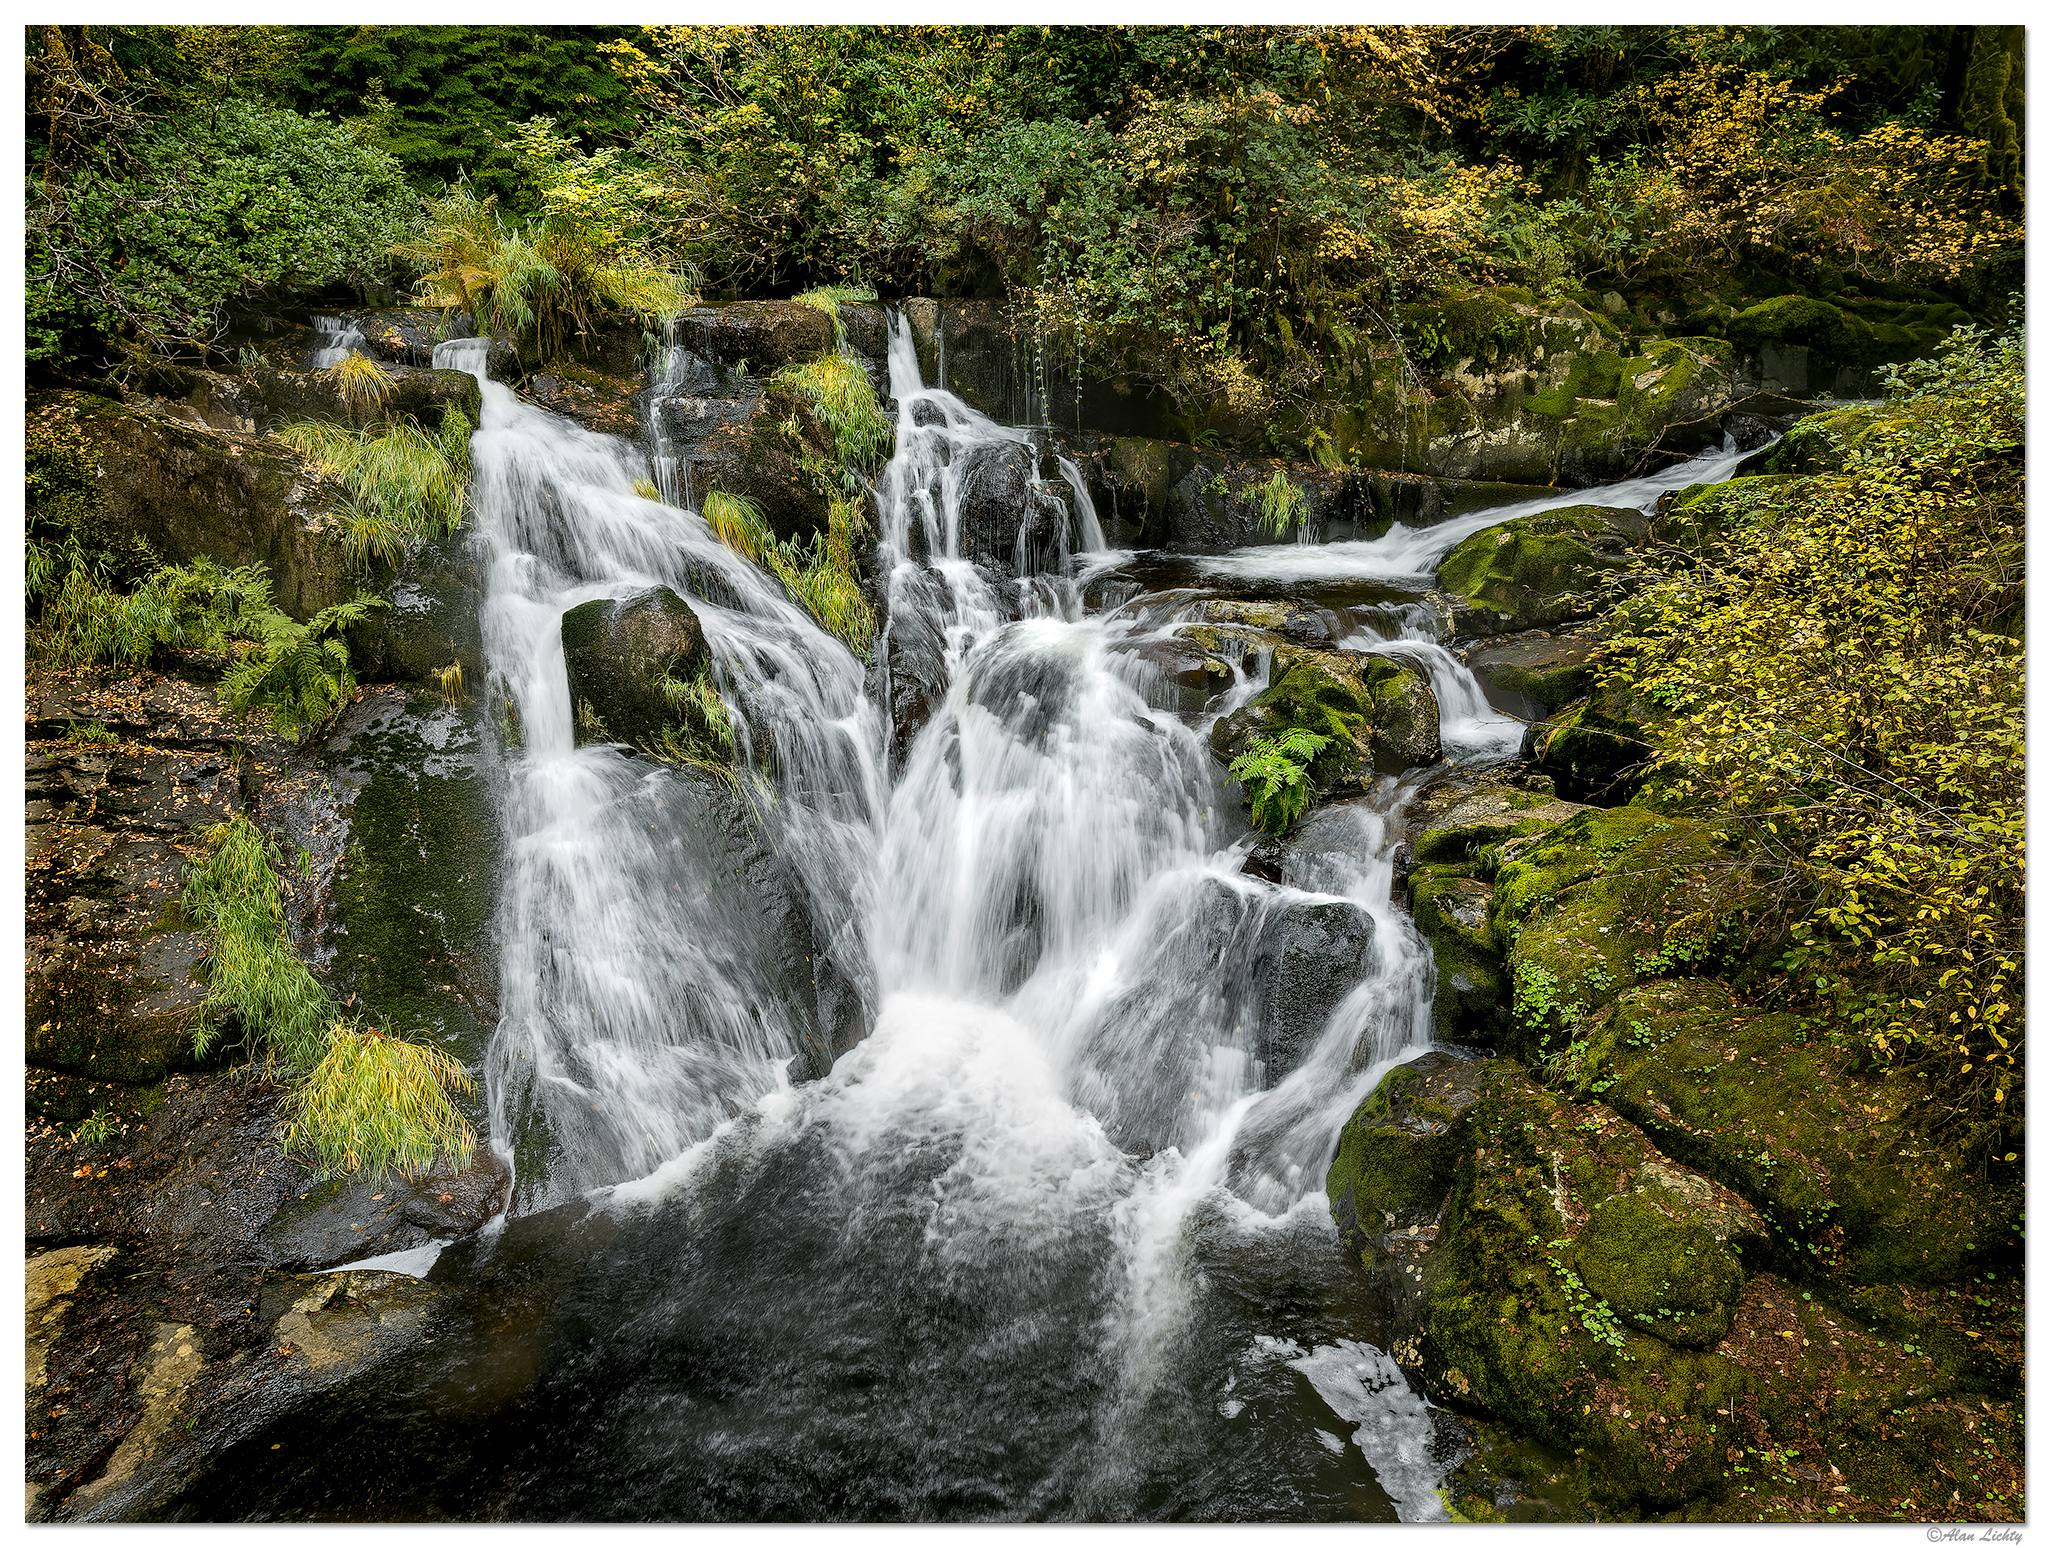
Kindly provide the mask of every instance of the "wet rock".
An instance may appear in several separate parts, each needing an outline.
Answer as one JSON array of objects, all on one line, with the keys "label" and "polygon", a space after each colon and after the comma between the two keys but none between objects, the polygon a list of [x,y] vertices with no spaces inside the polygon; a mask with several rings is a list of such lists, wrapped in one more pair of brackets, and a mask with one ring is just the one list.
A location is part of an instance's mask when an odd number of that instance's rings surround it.
[{"label": "wet rock", "polygon": [[30,1255],[25,1264],[25,1313],[27,1336],[24,1379],[32,1404],[38,1390],[47,1384],[47,1356],[72,1306],[71,1297],[87,1274],[114,1257],[119,1249],[109,1245],[67,1247]]},{"label": "wet rock", "polygon": [[1049,443],[1043,438],[970,448],[954,468],[959,490],[961,556],[1003,579],[1055,570],[1060,548],[1074,549],[1072,492],[1060,474]]},{"label": "wet rock", "polygon": [[1607,605],[1600,589],[1604,576],[1628,567],[1627,551],[1643,537],[1645,520],[1640,513],[1577,505],[1484,529],[1458,544],[1439,565],[1435,584],[1454,602],[1454,633],[1463,636],[1508,634],[1595,616]]},{"label": "wet rock", "polygon": [[562,619],[562,634],[571,695],[578,706],[578,740],[641,744],[654,741],[676,716],[659,683],[666,677],[683,683],[699,675],[707,658],[703,632],[689,604],[665,587],[624,599],[600,599],[569,610]]},{"label": "wet rock", "polygon": [[1230,665],[1193,641],[1172,639],[1147,641],[1128,653],[1144,664],[1145,689],[1150,703],[1184,714],[1199,713],[1213,697],[1231,685],[1234,679]]},{"label": "wet rock", "polygon": [[262,1234],[273,1266],[291,1272],[316,1271],[458,1238],[478,1228],[506,1205],[512,1176],[504,1162],[480,1144],[467,1168],[457,1172],[445,1160],[418,1178],[356,1174],[321,1182],[288,1202],[265,1224]]},{"label": "wet rock", "polygon": [[761,377],[782,366],[816,358],[834,348],[833,326],[825,314],[815,308],[791,301],[748,301],[721,308],[696,308],[678,315],[674,323],[673,339],[705,359],[736,367],[744,362],[750,374]]},{"label": "wet rock", "polygon": [[448,691],[459,694],[462,684],[481,685],[485,679],[479,612],[481,577],[468,531],[460,529],[424,541],[378,589],[387,604],[347,632],[352,666],[360,682],[391,681],[433,685],[438,691],[449,667],[459,671]]},{"label": "wet rock", "polygon": [[1540,718],[1587,694],[1593,682],[1589,659],[1598,640],[1592,635],[1532,633],[1494,641],[1466,653],[1467,666],[1491,693],[1491,698],[1515,712],[1519,706],[1536,712],[1527,718]]},{"label": "wet rock", "polygon": [[1349,902],[1291,901],[1268,918],[1262,932],[1253,975],[1261,1011],[1255,1051],[1269,1089],[1286,1077],[1318,1042],[1333,1011],[1365,976],[1371,964],[1373,922],[1365,910]]},{"label": "wet rock", "polygon": [[432,368],[434,347],[452,338],[469,336],[473,325],[467,313],[452,317],[437,308],[401,308],[356,314],[351,319],[370,353],[389,362],[421,368]]}]

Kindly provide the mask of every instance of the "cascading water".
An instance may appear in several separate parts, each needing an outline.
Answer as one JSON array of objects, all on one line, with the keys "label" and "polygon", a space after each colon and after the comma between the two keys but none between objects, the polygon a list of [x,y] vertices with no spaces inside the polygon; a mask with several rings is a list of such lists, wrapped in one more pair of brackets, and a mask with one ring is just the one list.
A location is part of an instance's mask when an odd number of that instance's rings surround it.
[{"label": "cascading water", "polygon": [[[1390,890],[1412,773],[1309,816],[1262,881],[1240,867],[1252,837],[1205,733],[1265,683],[1266,661],[1249,656],[1200,714],[1179,711],[1158,659],[1183,628],[1189,599],[1116,580],[1079,476],[1030,433],[997,426],[920,377],[901,323],[889,352],[898,448],[877,489],[884,618],[869,704],[861,665],[689,512],[632,493],[646,466],[624,444],[578,430],[488,381],[473,456],[487,661],[510,724],[501,1022],[489,1055],[493,1144],[515,1156],[521,1181],[507,1232],[450,1249],[435,1276],[506,1286],[512,1307],[539,1306],[528,1280],[547,1272],[546,1312],[479,1317],[392,1404],[468,1402],[482,1416],[440,1452],[433,1508],[542,1519],[1430,1519],[1450,1456],[1438,1420],[1373,1343],[1379,1315],[1336,1242],[1322,1177],[1342,1122],[1388,1068],[1429,1045],[1432,959]],[[607,745],[577,745],[559,625],[567,608],[662,585],[689,596],[749,756],[737,805],[692,777]],[[802,879],[809,929],[869,1030],[817,1080],[792,1082],[820,1018],[779,966],[778,920],[748,909],[749,878],[730,874],[736,827]],[[1486,761],[1509,743],[1418,598],[1352,613],[1347,648],[1405,650],[1433,674],[1452,758]],[[1373,573],[1417,579],[1462,533],[1456,524],[1384,540]],[[1231,555],[1218,566],[1359,567],[1358,545],[1284,546]],[[464,340],[436,358],[481,373],[483,344]],[[1012,527],[990,530],[991,490]]]},{"label": "cascading water", "polygon": [[310,363],[314,369],[325,369],[360,351],[366,342],[352,318],[316,314],[311,319],[315,337]]}]

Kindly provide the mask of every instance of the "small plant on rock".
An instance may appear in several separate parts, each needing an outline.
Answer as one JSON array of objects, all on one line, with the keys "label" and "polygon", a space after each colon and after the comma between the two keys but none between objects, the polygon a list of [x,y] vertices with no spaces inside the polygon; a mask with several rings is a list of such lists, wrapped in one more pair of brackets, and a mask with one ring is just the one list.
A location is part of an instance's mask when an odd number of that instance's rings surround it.
[{"label": "small plant on rock", "polygon": [[1255,824],[1276,836],[1286,832],[1308,808],[1313,792],[1307,770],[1332,739],[1295,727],[1278,737],[1254,737],[1245,752],[1230,765],[1230,774],[1245,786]]}]

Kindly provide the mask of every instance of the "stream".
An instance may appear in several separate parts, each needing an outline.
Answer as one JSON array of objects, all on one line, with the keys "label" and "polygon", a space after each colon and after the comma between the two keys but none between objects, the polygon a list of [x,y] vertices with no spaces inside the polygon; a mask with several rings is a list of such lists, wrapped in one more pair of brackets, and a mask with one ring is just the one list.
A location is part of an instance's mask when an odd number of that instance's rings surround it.
[{"label": "stream", "polygon": [[[1431,1046],[1430,951],[1391,897],[1406,805],[1429,779],[1515,755],[1525,724],[1490,705],[1425,598],[1437,560],[1482,526],[1570,503],[1649,507],[1664,490],[1728,477],[1740,453],[1721,450],[1647,480],[1566,492],[1364,542],[1277,545],[1173,562],[1110,551],[1073,465],[1023,484],[1011,580],[963,558],[963,491],[1031,438],[924,384],[900,319],[888,361],[898,445],[874,492],[888,633],[869,668],[683,506],[642,498],[648,454],[525,403],[483,374],[483,341],[442,344],[435,361],[477,374],[484,394],[471,494],[490,697],[505,745],[499,1020],[484,1061],[491,1145],[515,1167],[513,1204],[481,1234],[410,1266],[452,1292],[430,1338],[404,1359],[235,1448],[179,1509],[197,1517],[656,1520],[1440,1520],[1439,1484],[1464,1455],[1460,1427],[1417,1395],[1386,1353],[1370,1286],[1339,1246],[1322,1179],[1344,1120],[1390,1068]],[[1200,711],[1178,701],[1159,654],[1216,594],[1308,599],[1338,622],[1341,650],[1395,654],[1425,671],[1438,698],[1446,759],[1314,812],[1281,845],[1278,882],[1240,868],[1255,838],[1207,739],[1211,726],[1266,685],[1257,651]],[[567,608],[665,585],[691,600],[749,773],[733,793],[615,746],[578,746],[558,624]],[[780,913],[719,876],[746,843],[776,857],[790,885]]]}]

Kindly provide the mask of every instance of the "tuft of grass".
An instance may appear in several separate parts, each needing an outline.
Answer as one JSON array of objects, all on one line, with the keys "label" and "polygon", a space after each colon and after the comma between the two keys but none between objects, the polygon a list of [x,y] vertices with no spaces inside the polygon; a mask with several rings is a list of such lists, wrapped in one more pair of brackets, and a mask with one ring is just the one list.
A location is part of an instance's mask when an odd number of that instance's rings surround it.
[{"label": "tuft of grass", "polygon": [[1261,526],[1272,536],[1280,537],[1302,516],[1305,503],[1305,492],[1290,479],[1285,471],[1277,469],[1271,478],[1258,488]]},{"label": "tuft of grass", "polygon": [[713,752],[731,756],[733,745],[730,713],[708,673],[702,670],[693,678],[685,681],[665,676],[657,682],[671,708],[683,721],[692,739]]},{"label": "tuft of grass", "polygon": [[450,407],[437,431],[429,432],[409,417],[374,430],[358,431],[330,423],[308,421],[281,427],[275,435],[343,486],[349,497],[340,517],[340,537],[351,564],[366,571],[374,559],[395,567],[424,541],[453,530],[461,524],[470,473],[468,445],[472,427],[466,415]]},{"label": "tuft of grass", "polygon": [[101,1106],[93,1111],[79,1126],[73,1137],[76,1144],[87,1146],[96,1146],[102,1144],[114,1135],[117,1127],[116,1116],[111,1107]]},{"label": "tuft of grass", "polygon": [[340,397],[354,420],[363,421],[376,417],[382,410],[392,391],[393,379],[376,360],[362,354],[350,354],[320,373],[337,387]]},{"label": "tuft of grass", "polygon": [[747,498],[715,489],[704,496],[700,513],[720,542],[749,562],[768,567],[767,556],[778,550],[778,543],[757,504]]},{"label": "tuft of grass", "polygon": [[301,1073],[314,1068],[324,1053],[327,1028],[335,1014],[334,1004],[293,951],[285,934],[283,897],[278,875],[283,863],[273,842],[243,813],[201,831],[209,852],[203,861],[189,870],[181,901],[186,917],[208,936],[211,946],[202,966],[210,992],[195,1034],[195,1053],[205,1058],[218,1038],[223,1017],[233,1018],[246,1039],[261,1038],[276,1062]]},{"label": "tuft of grass", "polygon": [[865,501],[851,496],[834,497],[829,504],[829,531],[806,546],[776,539],[755,503],[721,490],[706,495],[701,513],[720,541],[732,551],[776,575],[794,601],[811,613],[821,625],[863,656],[871,648],[875,629],[874,614],[854,565],[854,546],[867,524]]},{"label": "tuft of grass", "polygon": [[637,497],[659,503],[661,499],[659,489],[653,480],[646,478],[636,479],[633,485],[633,492]]},{"label": "tuft of grass", "polygon": [[474,1083],[457,1060],[442,1049],[394,1038],[373,1030],[337,1023],[327,1031],[325,1052],[290,1095],[282,1148],[310,1150],[329,1175],[362,1171],[418,1176],[445,1153],[459,1169],[468,1165],[476,1144],[476,1132],[450,1100],[449,1092],[473,1092]]},{"label": "tuft of grass", "polygon": [[839,309],[842,304],[855,303],[873,303],[878,299],[876,291],[870,286],[856,284],[841,284],[816,287],[797,294],[792,299],[798,303],[809,306],[826,314],[832,322],[837,344],[844,349],[846,341],[845,331]]},{"label": "tuft of grass", "polygon": [[443,702],[452,709],[464,699],[464,678],[460,660],[456,660],[446,667],[434,669],[434,674]]},{"label": "tuft of grass", "polygon": [[894,444],[894,427],[884,414],[866,370],[851,357],[836,353],[780,370],[772,380],[790,389],[807,402],[833,436],[835,451],[844,470],[873,469],[888,459]]},{"label": "tuft of grass", "polygon": [[64,738],[65,742],[71,745],[85,747],[118,745],[121,738],[102,722],[79,722],[74,724]]}]

